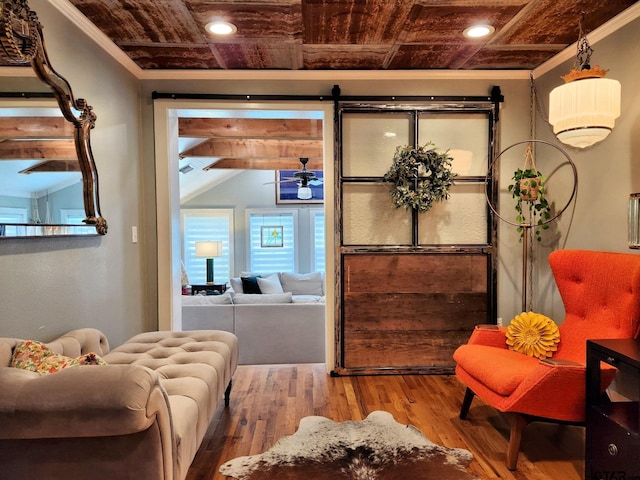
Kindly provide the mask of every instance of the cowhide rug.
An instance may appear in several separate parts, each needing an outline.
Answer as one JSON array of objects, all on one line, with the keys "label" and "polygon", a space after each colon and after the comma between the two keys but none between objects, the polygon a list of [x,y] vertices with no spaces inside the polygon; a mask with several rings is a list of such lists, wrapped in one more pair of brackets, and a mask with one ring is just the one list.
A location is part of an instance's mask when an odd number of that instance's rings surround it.
[{"label": "cowhide rug", "polygon": [[398,424],[390,413],[381,411],[374,411],[363,421],[349,421],[338,423],[324,417],[314,416],[302,418],[297,433],[282,438],[270,449],[262,454],[235,458],[219,467],[221,474],[241,480],[399,480],[470,480],[475,478],[467,473],[465,469],[472,460],[472,454],[465,449],[448,448],[432,443],[415,426]]}]

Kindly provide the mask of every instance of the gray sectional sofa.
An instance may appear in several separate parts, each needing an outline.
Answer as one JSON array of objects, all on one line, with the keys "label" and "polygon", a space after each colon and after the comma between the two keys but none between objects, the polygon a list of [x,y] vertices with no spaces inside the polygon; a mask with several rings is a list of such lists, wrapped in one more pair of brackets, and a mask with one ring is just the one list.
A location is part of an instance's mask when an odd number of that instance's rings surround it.
[{"label": "gray sectional sofa", "polygon": [[[204,329],[224,330],[235,334],[239,344],[239,364],[272,364],[325,363],[325,320],[324,279],[321,274],[297,274],[277,273],[265,277],[267,282],[260,282],[267,293],[245,293],[237,278],[231,281],[232,288],[223,295],[209,296],[182,296],[182,327],[184,331]],[[276,277],[280,282],[281,290],[277,288]],[[268,281],[272,287],[265,286]]]}]

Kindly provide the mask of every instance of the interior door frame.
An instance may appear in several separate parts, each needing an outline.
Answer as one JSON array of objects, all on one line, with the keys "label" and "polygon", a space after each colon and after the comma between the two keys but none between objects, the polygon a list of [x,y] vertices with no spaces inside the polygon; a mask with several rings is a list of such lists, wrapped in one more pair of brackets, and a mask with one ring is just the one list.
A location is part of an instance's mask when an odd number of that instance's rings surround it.
[{"label": "interior door frame", "polygon": [[[335,234],[334,226],[333,171],[330,167],[334,162],[334,104],[320,97],[276,96],[259,96],[247,102],[247,96],[168,94],[154,92],[153,101],[156,181],[157,241],[158,330],[182,330],[181,299],[181,276],[180,255],[181,249],[180,226],[179,173],[176,160],[179,156],[178,139],[178,119],[180,110],[228,109],[233,110],[266,110],[323,111],[323,145],[325,188],[325,201],[324,205],[326,250],[326,298],[334,298],[334,283],[330,281],[334,276],[334,258],[332,246]],[[327,365],[333,365],[333,310],[326,307],[326,355]]]}]

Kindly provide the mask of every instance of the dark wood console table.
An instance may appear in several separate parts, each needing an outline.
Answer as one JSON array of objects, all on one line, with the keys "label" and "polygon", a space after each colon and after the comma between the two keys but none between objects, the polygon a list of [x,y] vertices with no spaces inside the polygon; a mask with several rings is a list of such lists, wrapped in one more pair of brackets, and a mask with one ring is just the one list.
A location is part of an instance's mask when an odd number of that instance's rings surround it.
[{"label": "dark wood console table", "polygon": [[216,294],[221,294],[225,292],[227,287],[226,284],[204,284],[200,285],[191,285],[191,294],[194,295],[198,294],[200,292],[205,292],[206,295],[213,294],[210,292],[218,292]]},{"label": "dark wood console table", "polygon": [[[585,480],[640,480],[640,404],[638,400],[640,393],[640,340],[634,339],[587,340],[586,432],[585,453]],[[625,379],[630,379],[632,398],[628,401],[617,401],[605,393],[600,393],[601,377],[601,362],[614,366],[621,372]]]}]

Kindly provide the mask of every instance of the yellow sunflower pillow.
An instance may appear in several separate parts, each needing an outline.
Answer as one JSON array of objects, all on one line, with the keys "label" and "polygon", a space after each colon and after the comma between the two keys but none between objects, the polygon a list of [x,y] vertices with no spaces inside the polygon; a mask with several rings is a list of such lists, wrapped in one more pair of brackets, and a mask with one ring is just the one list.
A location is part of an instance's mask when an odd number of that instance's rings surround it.
[{"label": "yellow sunflower pillow", "polygon": [[541,314],[532,312],[523,312],[515,317],[507,328],[506,335],[506,342],[509,349],[521,353],[541,359],[550,358],[557,349],[560,338],[559,329],[553,320]]}]

